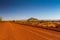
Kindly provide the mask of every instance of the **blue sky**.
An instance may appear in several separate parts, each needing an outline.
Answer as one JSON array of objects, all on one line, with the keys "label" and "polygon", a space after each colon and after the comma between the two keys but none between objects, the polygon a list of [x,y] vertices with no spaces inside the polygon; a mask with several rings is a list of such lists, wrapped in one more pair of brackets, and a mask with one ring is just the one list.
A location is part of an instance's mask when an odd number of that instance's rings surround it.
[{"label": "blue sky", "polygon": [[60,1],[58,0],[1,0],[0,3],[0,16],[2,16],[4,20],[11,20],[18,19],[16,20],[23,19],[27,19],[31,17],[33,17],[39,19],[48,19],[49,20],[50,19],[55,20],[60,19]]}]

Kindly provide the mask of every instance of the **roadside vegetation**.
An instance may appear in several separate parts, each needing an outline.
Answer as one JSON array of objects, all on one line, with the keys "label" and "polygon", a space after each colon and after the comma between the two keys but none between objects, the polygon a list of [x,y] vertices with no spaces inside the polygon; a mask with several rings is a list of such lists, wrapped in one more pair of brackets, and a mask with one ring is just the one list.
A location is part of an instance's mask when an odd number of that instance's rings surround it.
[{"label": "roadside vegetation", "polygon": [[2,17],[0,17],[0,21],[2,21]]},{"label": "roadside vegetation", "polygon": [[2,17],[0,17],[0,22],[2,22]]},{"label": "roadside vegetation", "polygon": [[39,20],[35,18],[29,18],[29,19],[22,21],[23,20],[19,21],[12,21],[20,24],[28,25],[34,27],[46,29],[57,31],[60,31],[60,21],[55,21],[43,20]]},{"label": "roadside vegetation", "polygon": [[0,17],[0,23],[5,22],[12,22],[24,25],[27,25],[33,27],[46,29],[57,31],[59,31],[60,33],[60,20],[56,21],[58,20],[52,20],[54,21],[50,20],[39,20],[35,18],[30,18],[26,20],[14,20],[6,21],[2,21],[2,17]]}]

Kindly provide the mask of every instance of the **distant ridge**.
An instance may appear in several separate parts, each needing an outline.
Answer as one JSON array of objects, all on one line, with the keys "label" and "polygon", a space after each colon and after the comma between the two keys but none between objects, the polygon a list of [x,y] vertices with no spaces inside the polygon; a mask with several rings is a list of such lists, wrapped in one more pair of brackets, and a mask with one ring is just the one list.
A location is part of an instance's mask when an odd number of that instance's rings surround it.
[{"label": "distant ridge", "polygon": [[37,19],[32,17],[27,20],[28,21],[40,21]]}]

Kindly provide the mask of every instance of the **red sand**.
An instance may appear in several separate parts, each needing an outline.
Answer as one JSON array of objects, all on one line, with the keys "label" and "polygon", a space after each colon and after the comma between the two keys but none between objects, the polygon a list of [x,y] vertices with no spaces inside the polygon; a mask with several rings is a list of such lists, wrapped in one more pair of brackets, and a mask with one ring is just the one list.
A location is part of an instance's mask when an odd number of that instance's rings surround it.
[{"label": "red sand", "polygon": [[15,23],[11,22],[3,22],[5,23],[0,23],[0,40],[60,40],[60,32],[56,32],[48,30],[35,28],[33,27],[28,26]]}]

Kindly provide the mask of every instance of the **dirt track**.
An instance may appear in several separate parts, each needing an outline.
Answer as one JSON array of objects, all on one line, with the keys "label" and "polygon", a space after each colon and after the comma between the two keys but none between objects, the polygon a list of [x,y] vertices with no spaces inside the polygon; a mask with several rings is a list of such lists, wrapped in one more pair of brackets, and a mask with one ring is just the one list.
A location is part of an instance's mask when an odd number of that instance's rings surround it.
[{"label": "dirt track", "polygon": [[3,22],[5,23],[0,23],[0,40],[60,40],[60,32],[50,31],[51,30],[40,29],[28,26],[15,23],[11,22]]}]

